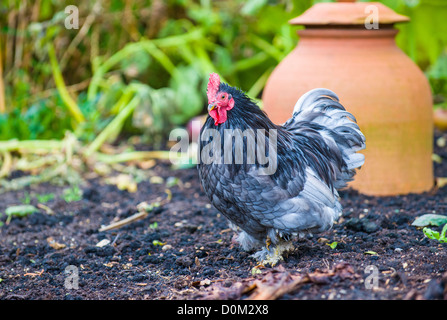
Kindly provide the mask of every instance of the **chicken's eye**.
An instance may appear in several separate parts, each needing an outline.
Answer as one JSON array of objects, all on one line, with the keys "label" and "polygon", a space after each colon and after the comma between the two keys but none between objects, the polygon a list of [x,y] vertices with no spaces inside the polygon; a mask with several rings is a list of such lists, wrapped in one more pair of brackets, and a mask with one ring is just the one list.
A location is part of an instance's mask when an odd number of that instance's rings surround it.
[{"label": "chicken's eye", "polygon": [[222,100],[225,99],[225,95],[223,94],[221,97]]}]

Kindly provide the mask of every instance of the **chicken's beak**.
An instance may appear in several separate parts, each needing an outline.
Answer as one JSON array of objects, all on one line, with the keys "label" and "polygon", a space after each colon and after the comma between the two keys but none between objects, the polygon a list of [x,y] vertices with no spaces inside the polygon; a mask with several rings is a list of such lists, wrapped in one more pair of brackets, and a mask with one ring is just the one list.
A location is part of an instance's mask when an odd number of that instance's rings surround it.
[{"label": "chicken's beak", "polygon": [[212,111],[216,106],[214,103],[212,104],[208,104],[208,112]]}]

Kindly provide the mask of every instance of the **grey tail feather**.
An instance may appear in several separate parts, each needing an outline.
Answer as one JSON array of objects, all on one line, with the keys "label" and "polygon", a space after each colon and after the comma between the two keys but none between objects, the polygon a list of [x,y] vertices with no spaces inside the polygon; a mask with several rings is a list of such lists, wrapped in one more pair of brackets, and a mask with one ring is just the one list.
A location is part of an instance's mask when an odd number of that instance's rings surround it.
[{"label": "grey tail feather", "polygon": [[358,125],[355,117],[340,104],[338,96],[330,90],[322,88],[318,88],[305,93],[297,102],[294,108],[292,118],[287,121],[283,126],[299,131],[300,126],[305,126],[304,122],[310,122],[316,125],[320,134],[330,149],[334,152],[341,155],[344,161],[344,165],[340,168],[336,170],[336,181],[333,183],[336,189],[342,188],[346,186],[347,182],[351,181],[356,173],[356,169],[361,167],[364,163],[364,155],[356,152],[365,148],[365,138]]}]

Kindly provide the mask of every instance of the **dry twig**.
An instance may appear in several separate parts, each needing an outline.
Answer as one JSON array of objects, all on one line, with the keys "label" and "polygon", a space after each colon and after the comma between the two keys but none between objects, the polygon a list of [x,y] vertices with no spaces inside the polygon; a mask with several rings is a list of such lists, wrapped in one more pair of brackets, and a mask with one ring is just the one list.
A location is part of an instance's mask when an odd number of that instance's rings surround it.
[{"label": "dry twig", "polygon": [[106,226],[102,226],[98,231],[101,232],[119,228],[126,225],[138,220],[145,218],[149,213],[150,212],[143,211],[135,214],[131,216],[126,218],[110,224]]}]

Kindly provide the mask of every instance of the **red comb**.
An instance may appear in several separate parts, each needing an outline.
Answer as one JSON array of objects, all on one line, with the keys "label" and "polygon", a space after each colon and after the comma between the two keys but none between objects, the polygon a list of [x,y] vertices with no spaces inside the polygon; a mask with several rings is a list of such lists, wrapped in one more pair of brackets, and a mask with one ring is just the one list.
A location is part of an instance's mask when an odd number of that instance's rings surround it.
[{"label": "red comb", "polygon": [[219,75],[215,73],[211,73],[209,79],[209,81],[207,87],[207,92],[208,102],[211,103],[213,99],[214,100],[219,88],[220,83],[220,79]]}]

